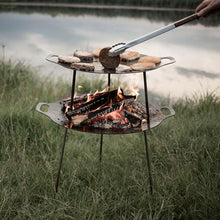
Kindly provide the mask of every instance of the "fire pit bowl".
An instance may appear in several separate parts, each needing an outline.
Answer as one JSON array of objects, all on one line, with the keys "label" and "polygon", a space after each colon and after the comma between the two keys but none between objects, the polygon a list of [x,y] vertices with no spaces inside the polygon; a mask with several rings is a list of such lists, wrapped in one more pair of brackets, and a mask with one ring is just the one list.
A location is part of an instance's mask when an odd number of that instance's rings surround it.
[{"label": "fire pit bowl", "polygon": [[[127,126],[109,127],[110,125],[106,126],[101,123],[100,126],[96,124],[96,127],[92,125],[85,124],[77,126],[71,126],[71,130],[72,129],[79,131],[94,133],[98,134],[125,134],[141,132],[147,130],[148,130],[148,126],[146,122],[146,120],[142,120],[142,122],[139,126],[135,127],[131,126]],[[41,113],[48,117],[56,123],[56,124],[69,128],[70,121],[66,118],[64,113],[62,109],[63,107],[63,101],[66,99],[62,99],[62,100],[52,103],[40,103],[36,106],[36,110]],[[150,128],[153,128],[157,126],[163,121],[168,118],[175,115],[175,112],[172,107],[168,106],[156,107],[150,104],[149,106],[150,116]],[[169,110],[169,114],[165,115],[161,110],[165,109]],[[146,108],[138,101],[133,102],[137,105],[141,106],[142,108]],[[44,105],[45,107],[45,105],[49,108],[45,111],[41,110]],[[145,112],[146,114],[146,109]]]}]

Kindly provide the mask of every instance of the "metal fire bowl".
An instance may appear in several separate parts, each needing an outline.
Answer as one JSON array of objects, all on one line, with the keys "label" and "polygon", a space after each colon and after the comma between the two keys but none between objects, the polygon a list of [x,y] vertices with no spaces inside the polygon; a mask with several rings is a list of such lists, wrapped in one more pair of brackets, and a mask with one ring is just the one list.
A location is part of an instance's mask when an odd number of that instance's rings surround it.
[{"label": "metal fire bowl", "polygon": [[[45,115],[59,125],[63,126],[67,125],[68,127],[69,121],[65,118],[64,114],[61,109],[62,109],[63,105],[62,104],[62,100],[61,100],[54,103],[40,103],[36,106],[36,110],[41,113]],[[123,128],[117,129],[110,129],[96,128],[85,126],[73,126],[72,129],[79,131],[86,132],[104,134],[125,134],[141,132],[149,129],[147,123],[144,123],[143,125],[136,128],[132,128],[122,129]],[[151,129],[157,126],[164,120],[170,117],[175,115],[175,112],[172,107],[168,106],[158,107],[152,106],[154,105],[149,105],[149,107],[150,113],[153,112],[155,113],[152,115],[150,114],[150,127]],[[169,110],[169,114],[167,115],[166,115],[160,110],[165,109]],[[40,108],[45,105],[48,107],[48,111],[44,111]]]},{"label": "metal fire bowl", "polygon": [[[129,71],[125,71],[125,66],[129,66],[133,64],[138,62],[138,59],[134,61],[128,62],[121,62],[118,67],[114,70],[110,69],[104,69],[104,68],[101,63],[100,63],[98,58],[93,58],[93,60],[92,62],[88,62],[86,63],[91,63],[94,65],[95,69],[94,71],[89,71],[89,73],[108,74],[127,74],[140,73],[144,71],[133,71],[135,70]],[[88,72],[86,71],[75,69],[70,67],[70,64],[66,64],[58,62],[58,55],[51,55],[51,54],[47,56],[46,60],[66,68],[68,69],[81,71],[84,72]],[[161,61],[161,63],[159,64],[154,68],[146,70],[146,71],[150,71],[161,68],[162,67],[176,62],[174,58],[172,57],[160,57]],[[140,57],[146,56],[148,55],[145,55],[141,54]],[[80,61],[83,62],[87,62],[85,61]]]}]

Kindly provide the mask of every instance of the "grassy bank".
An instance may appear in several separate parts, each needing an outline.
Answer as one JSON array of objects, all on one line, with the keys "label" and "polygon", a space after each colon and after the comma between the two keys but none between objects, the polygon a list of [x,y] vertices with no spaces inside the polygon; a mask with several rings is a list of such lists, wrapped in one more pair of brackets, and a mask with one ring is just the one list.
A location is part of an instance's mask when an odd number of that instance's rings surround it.
[{"label": "grassy bank", "polygon": [[[176,116],[163,122],[160,127],[154,129],[148,133],[154,190],[154,196],[150,196],[145,153],[143,133],[128,135],[104,135],[103,160],[100,166],[99,161],[99,135],[69,131],[66,146],[60,182],[59,192],[56,194],[54,189],[64,129],[35,111],[38,102],[53,102],[70,95],[70,86],[62,83],[54,84],[41,80],[33,74],[31,69],[19,63],[1,62],[0,69],[0,196],[0,219],[219,219],[220,215],[219,171],[220,125],[220,102],[213,94],[177,102],[173,106],[176,112]],[[103,83],[94,82],[98,88]]]}]

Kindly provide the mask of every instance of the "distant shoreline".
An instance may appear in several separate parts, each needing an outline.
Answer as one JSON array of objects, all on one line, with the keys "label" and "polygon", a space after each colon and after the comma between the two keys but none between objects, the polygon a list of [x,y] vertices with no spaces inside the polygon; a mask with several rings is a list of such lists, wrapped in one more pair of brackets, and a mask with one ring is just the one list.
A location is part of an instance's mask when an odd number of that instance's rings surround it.
[{"label": "distant shoreline", "polygon": [[191,9],[185,8],[180,8],[154,7],[138,6],[118,5],[110,5],[86,4],[80,4],[60,3],[51,3],[35,2],[29,3],[31,2],[0,2],[0,6],[19,6],[42,7],[55,7],[74,8],[79,8],[98,9],[111,9],[130,10],[137,10],[156,11],[183,11],[192,12],[195,10]]}]

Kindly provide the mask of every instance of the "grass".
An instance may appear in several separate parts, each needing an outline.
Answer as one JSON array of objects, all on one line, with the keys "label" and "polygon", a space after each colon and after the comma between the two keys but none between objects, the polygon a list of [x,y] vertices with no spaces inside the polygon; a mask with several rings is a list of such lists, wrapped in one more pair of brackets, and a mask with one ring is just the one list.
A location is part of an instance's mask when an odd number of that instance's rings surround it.
[{"label": "grass", "polygon": [[[61,82],[57,84],[41,80],[34,74],[32,69],[20,63],[14,64],[10,62],[1,62],[0,69],[0,169],[0,219],[137,219],[220,219],[219,169],[220,123],[220,103],[218,97],[212,94],[207,94],[196,98],[177,101],[173,106],[176,112],[176,116],[165,121],[158,127],[148,132],[148,139],[150,151],[154,193],[150,195],[144,143],[143,133],[124,135],[104,135],[103,152],[103,162],[99,164],[99,147],[100,135],[90,134],[74,131],[68,132],[59,188],[59,192],[55,194],[55,184],[63,136],[65,130],[34,110],[38,102],[53,102],[69,96],[71,87]],[[92,86],[102,87],[103,83],[94,81]],[[84,86],[89,87],[90,83],[83,80]]]}]

